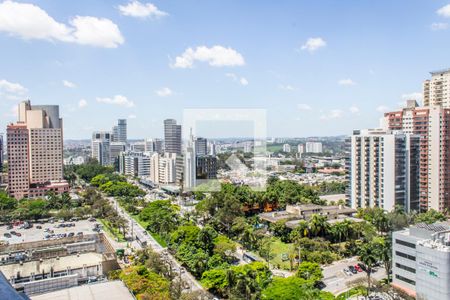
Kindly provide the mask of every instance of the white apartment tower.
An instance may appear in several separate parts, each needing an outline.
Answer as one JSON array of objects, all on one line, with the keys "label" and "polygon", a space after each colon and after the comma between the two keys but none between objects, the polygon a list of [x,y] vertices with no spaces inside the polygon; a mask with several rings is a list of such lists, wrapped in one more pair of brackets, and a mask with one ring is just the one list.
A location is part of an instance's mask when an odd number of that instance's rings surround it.
[{"label": "white apartment tower", "polygon": [[386,131],[379,129],[373,130],[355,130],[351,137],[350,162],[348,166],[350,181],[349,192],[347,201],[349,206],[353,208],[379,207],[389,211],[393,209],[398,205],[404,207],[405,211],[419,210],[419,188],[418,184],[419,174],[419,158],[420,136],[394,131]]},{"label": "white apartment tower", "polygon": [[431,79],[425,80],[423,84],[423,102],[424,106],[433,106],[437,105],[446,108],[450,108],[450,69],[441,70],[430,72],[431,76]]},{"label": "white apartment tower", "polygon": [[111,164],[111,148],[110,148],[112,136],[110,132],[101,131],[97,131],[92,134],[91,147],[91,157],[97,160],[102,166],[107,166]]}]

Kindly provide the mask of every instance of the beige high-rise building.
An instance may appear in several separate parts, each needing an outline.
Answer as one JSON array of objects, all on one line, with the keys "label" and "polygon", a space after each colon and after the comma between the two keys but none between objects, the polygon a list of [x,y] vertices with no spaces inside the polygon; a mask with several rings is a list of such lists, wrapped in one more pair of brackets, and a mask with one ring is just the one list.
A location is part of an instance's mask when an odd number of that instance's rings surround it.
[{"label": "beige high-rise building", "polygon": [[450,108],[450,69],[441,70],[430,72],[431,76],[431,79],[425,80],[423,84],[423,106],[433,106],[438,105],[444,108]]},{"label": "beige high-rise building", "polygon": [[48,192],[63,193],[69,190],[68,184],[63,178],[63,137],[62,120],[59,116],[59,106],[54,105],[32,106],[30,101],[25,101],[19,104],[18,115],[18,122],[7,126],[7,140],[8,154],[11,158],[8,165],[8,173],[9,181],[8,190],[10,194],[16,198],[32,198],[45,196]]}]

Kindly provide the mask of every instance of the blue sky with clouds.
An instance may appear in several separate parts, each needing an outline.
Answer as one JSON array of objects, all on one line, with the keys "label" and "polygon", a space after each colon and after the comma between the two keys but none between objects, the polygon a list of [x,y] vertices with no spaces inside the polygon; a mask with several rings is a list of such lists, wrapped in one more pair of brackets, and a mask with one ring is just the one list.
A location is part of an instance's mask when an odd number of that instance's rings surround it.
[{"label": "blue sky with clouds", "polygon": [[0,128],[4,129],[7,122],[15,120],[13,107],[22,99],[29,97],[34,104],[59,104],[65,121],[65,138],[89,138],[93,129],[109,129],[117,118],[129,118],[129,134],[131,138],[161,136],[163,118],[175,118],[181,121],[184,108],[267,108],[268,135],[273,136],[301,136],[349,134],[353,128],[376,127],[382,111],[397,108],[406,97],[420,97],[422,82],[431,70],[450,67],[450,1],[405,0],[401,1],[209,1],[178,0],[138,1],[81,0],[73,1],[0,1]]}]

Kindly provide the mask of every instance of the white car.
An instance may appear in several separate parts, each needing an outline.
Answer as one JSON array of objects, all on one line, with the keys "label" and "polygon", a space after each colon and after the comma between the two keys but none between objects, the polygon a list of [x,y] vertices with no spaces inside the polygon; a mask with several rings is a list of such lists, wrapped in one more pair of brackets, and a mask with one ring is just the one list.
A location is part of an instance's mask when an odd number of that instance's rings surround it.
[{"label": "white car", "polygon": [[354,275],[353,274],[348,268],[345,268],[343,271],[345,275],[350,276]]}]

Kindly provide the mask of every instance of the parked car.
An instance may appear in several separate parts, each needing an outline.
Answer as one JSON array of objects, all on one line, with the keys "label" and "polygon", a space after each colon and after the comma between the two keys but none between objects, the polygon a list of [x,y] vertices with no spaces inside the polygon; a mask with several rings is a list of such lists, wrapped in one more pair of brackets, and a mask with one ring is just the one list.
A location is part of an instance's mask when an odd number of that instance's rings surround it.
[{"label": "parked car", "polygon": [[16,232],[16,236],[19,237],[23,236],[22,235],[20,232]]},{"label": "parked car", "polygon": [[83,232],[79,232],[78,231],[77,236],[82,236],[83,234]]},{"label": "parked car", "polygon": [[351,265],[349,266],[348,267],[348,268],[350,271],[351,272],[354,274],[357,274],[358,272],[355,268],[355,267]]},{"label": "parked car", "polygon": [[11,230],[13,227],[11,224],[6,227],[7,230]]},{"label": "parked car", "polygon": [[42,229],[42,226],[40,225],[38,225],[37,224],[36,229]]},{"label": "parked car", "polygon": [[361,263],[358,263],[358,265],[363,271],[367,272],[367,269],[365,265]]},{"label": "parked car", "polygon": [[344,271],[344,274],[348,276],[352,276],[353,274],[348,268],[344,268],[343,273]]},{"label": "parked car", "polygon": [[4,236],[7,238],[11,238],[12,237],[10,233],[4,233]]},{"label": "parked car", "polygon": [[314,287],[320,290],[324,289],[326,286],[326,284],[322,281],[317,281],[314,285]]},{"label": "parked car", "polygon": [[354,267],[357,271],[358,272],[362,272],[362,269],[359,265],[355,265]]},{"label": "parked car", "polygon": [[68,237],[73,237],[75,234],[76,233],[70,232],[68,235]]}]

